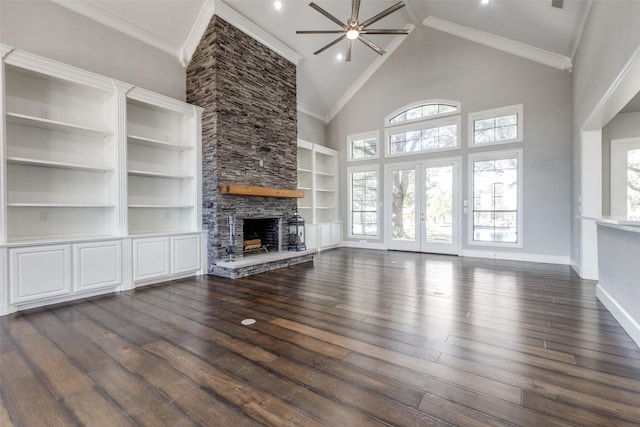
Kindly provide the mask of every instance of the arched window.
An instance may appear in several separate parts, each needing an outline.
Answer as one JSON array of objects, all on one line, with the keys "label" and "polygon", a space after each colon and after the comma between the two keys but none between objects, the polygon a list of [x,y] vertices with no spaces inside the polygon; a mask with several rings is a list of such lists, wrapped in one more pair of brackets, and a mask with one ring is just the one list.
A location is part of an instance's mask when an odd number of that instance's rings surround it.
[{"label": "arched window", "polygon": [[460,103],[458,102],[445,100],[431,100],[429,101],[423,101],[404,107],[399,110],[397,110],[387,117],[386,125],[394,125],[414,121],[433,118],[460,113]]},{"label": "arched window", "polygon": [[430,100],[411,104],[400,109],[387,116],[385,134],[387,156],[405,155],[419,152],[453,150],[460,148],[461,106],[459,102],[444,100]]}]

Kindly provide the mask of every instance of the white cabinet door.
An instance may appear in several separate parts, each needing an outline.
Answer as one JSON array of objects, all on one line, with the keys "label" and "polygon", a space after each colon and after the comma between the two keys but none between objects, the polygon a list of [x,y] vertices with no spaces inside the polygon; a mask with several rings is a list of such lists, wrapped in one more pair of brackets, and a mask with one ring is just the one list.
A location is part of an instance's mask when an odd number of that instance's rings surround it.
[{"label": "white cabinet door", "polygon": [[119,286],[122,282],[122,241],[109,241],[107,242],[96,242],[77,244],[73,245],[74,251],[74,292]]},{"label": "white cabinet door", "polygon": [[63,295],[70,294],[72,281],[71,272],[71,247],[67,245],[53,245],[47,246],[10,249],[9,253],[10,261],[10,304],[16,304]]},{"label": "white cabinet door", "polygon": [[135,282],[164,277],[170,275],[170,253],[169,238],[161,237],[163,238],[155,238],[133,239],[133,281]]},{"label": "white cabinet door", "polygon": [[325,248],[331,245],[331,224],[328,223],[324,224],[318,224],[319,248]]},{"label": "white cabinet door", "polygon": [[340,245],[341,241],[342,231],[342,224],[340,223],[332,223],[331,226],[331,244],[336,246]]},{"label": "white cabinet door", "polygon": [[318,245],[318,226],[314,224],[305,226],[305,244],[307,249],[317,249]]},{"label": "white cabinet door", "polygon": [[188,236],[179,236],[171,238],[172,256],[172,266],[171,270],[172,274],[177,274],[195,271],[201,269],[200,242],[200,237],[196,235],[190,235]]}]

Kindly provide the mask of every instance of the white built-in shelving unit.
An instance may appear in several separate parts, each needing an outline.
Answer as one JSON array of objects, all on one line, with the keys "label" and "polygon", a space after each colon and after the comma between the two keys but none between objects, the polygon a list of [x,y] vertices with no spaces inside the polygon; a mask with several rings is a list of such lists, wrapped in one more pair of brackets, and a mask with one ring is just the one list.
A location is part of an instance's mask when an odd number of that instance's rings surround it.
[{"label": "white built-in shelving unit", "polygon": [[336,150],[306,141],[299,140],[298,145],[298,189],[304,191],[304,197],[298,200],[298,210],[307,223],[306,238],[307,236],[307,247],[321,249],[338,246],[341,241],[341,224],[338,220],[338,159]]},{"label": "white built-in shelving unit", "polygon": [[203,261],[200,197],[200,109],[137,87],[0,44],[1,59],[0,80],[3,84],[0,131],[0,315],[26,308],[122,289],[183,275],[202,273]]},{"label": "white built-in shelving unit", "polygon": [[193,108],[180,102],[159,104],[150,93],[136,88],[129,92],[127,99],[127,152],[128,230],[131,235],[145,234],[161,232],[180,232],[191,231],[197,228],[199,204],[196,199],[199,184],[198,179],[199,156],[195,132],[199,128],[195,122],[197,118],[193,113]]}]

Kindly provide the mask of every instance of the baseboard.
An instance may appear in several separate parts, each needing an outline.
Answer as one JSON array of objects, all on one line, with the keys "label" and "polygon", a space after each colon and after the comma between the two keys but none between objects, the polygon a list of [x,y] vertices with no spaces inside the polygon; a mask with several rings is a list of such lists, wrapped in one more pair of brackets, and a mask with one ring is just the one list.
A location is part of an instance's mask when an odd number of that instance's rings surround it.
[{"label": "baseboard", "polygon": [[570,265],[571,261],[569,256],[551,255],[530,253],[518,252],[514,252],[470,249],[461,249],[460,256],[480,258],[530,262],[566,265]]},{"label": "baseboard", "polygon": [[351,240],[347,241],[342,241],[339,247],[355,248],[370,249],[385,250],[387,249],[386,244],[382,243],[374,243],[367,241],[356,241]]},{"label": "baseboard", "polygon": [[573,258],[571,256],[570,261],[570,265],[571,267],[578,276],[582,277],[582,271],[581,264]]},{"label": "baseboard", "polygon": [[632,317],[609,293],[598,284],[596,287],[596,296],[600,301],[620,324],[623,328],[635,342],[640,347],[640,325],[637,320]]}]

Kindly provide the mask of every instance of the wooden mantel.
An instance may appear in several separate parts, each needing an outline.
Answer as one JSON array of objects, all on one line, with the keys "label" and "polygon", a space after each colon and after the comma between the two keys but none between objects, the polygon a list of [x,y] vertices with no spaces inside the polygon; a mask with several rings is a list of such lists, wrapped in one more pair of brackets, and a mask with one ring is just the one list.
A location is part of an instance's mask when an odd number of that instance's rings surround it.
[{"label": "wooden mantel", "polygon": [[256,196],[282,198],[303,198],[305,193],[301,190],[292,190],[275,188],[265,187],[259,187],[239,185],[221,185],[219,188],[220,194],[227,195]]}]

